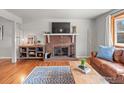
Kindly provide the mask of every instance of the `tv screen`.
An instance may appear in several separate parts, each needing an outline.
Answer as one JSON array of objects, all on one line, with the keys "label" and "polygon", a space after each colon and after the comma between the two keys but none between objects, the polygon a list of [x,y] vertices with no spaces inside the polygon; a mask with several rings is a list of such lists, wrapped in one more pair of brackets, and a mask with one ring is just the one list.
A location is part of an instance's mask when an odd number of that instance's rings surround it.
[{"label": "tv screen", "polygon": [[52,22],[52,33],[70,33],[70,22]]}]

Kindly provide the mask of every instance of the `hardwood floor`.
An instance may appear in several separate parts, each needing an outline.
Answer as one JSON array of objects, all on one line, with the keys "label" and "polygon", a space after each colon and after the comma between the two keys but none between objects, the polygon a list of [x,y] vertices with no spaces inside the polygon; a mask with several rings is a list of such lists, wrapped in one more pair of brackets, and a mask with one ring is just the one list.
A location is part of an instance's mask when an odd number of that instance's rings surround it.
[{"label": "hardwood floor", "polygon": [[34,67],[39,66],[69,66],[69,60],[60,60],[54,61],[56,60],[52,61],[48,61],[34,60],[23,60],[19,61],[15,64],[11,63],[11,60],[7,59],[0,59],[0,84],[18,84],[22,83],[26,76],[31,72]]}]

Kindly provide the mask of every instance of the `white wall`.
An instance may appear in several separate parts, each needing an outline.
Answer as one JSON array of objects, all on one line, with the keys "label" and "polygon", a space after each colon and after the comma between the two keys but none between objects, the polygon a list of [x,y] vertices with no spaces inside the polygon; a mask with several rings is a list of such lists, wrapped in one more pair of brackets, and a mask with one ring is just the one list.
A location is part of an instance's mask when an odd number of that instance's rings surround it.
[{"label": "white wall", "polygon": [[89,56],[91,52],[92,51],[96,50],[96,46],[97,38],[96,25],[96,20],[94,19],[92,19],[90,25],[90,30],[87,31],[88,35],[87,36],[87,49],[88,47],[87,52]]},{"label": "white wall", "polygon": [[96,19],[96,30],[97,34],[96,32],[97,36],[96,46],[97,45],[96,47],[100,45],[105,45],[105,38],[106,24],[106,18],[107,14],[103,14],[105,15],[102,15],[97,18]]},{"label": "white wall", "polygon": [[4,31],[3,40],[0,40],[0,57],[11,57],[12,55],[12,35],[13,37],[12,32],[14,28],[12,27],[14,27],[13,24],[14,26],[13,22],[8,20],[1,17],[0,18],[0,25],[3,25],[4,27]]},{"label": "white wall", "polygon": [[[39,35],[39,38],[40,36],[41,41],[42,39],[42,44],[44,40],[43,36],[43,33],[46,32],[52,31],[51,30],[51,22],[71,22],[71,27],[74,26],[78,27],[77,28],[77,31],[79,35],[77,36],[76,43],[77,47],[76,45],[76,56],[78,57],[87,56],[87,49],[88,51],[87,46],[87,35],[88,31],[91,32],[93,32],[89,30],[92,30],[91,26],[92,20],[86,19],[81,19],[83,20],[79,19],[41,19],[37,20],[33,20],[26,22],[25,21],[23,28],[24,26],[24,37],[28,36],[27,35],[32,33],[33,34]],[[41,35],[38,34],[41,33],[42,35]]]}]

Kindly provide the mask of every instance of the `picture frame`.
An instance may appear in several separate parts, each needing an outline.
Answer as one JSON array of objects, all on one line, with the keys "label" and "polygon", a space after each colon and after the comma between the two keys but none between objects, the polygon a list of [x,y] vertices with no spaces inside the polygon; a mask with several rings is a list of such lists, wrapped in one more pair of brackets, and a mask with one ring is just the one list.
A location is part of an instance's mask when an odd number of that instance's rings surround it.
[{"label": "picture frame", "polygon": [[0,25],[0,40],[3,40],[3,25]]}]

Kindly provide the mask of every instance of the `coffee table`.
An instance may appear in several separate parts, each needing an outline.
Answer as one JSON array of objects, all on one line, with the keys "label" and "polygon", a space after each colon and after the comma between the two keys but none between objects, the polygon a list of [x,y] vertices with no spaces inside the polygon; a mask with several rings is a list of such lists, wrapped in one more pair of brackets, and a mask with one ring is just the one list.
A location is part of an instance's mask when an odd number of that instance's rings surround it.
[{"label": "coffee table", "polygon": [[76,84],[108,84],[108,82],[97,72],[87,63],[86,62],[86,66],[90,68],[91,70],[89,73],[85,74],[78,68],[78,66],[80,63],[80,61],[72,61],[68,62],[70,63],[71,70]]}]

